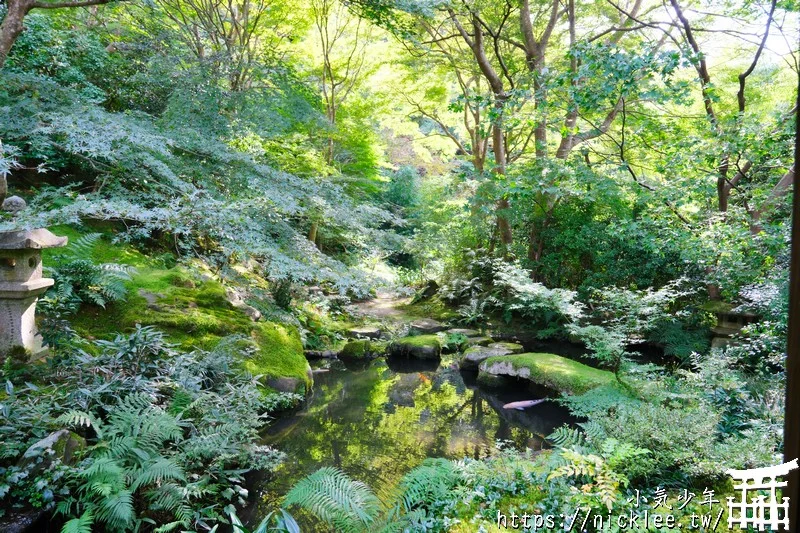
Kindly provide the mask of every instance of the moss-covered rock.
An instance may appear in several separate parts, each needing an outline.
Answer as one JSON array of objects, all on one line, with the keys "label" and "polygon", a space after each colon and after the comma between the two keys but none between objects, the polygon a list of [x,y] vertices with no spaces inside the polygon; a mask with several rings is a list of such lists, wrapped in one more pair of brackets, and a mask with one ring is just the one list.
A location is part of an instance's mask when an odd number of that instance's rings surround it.
[{"label": "moss-covered rock", "polygon": [[480,332],[476,330],[472,329],[464,328],[454,328],[448,329],[445,333],[453,335],[462,335],[466,337],[476,337],[480,336]]},{"label": "moss-covered rock", "polygon": [[421,301],[405,305],[397,308],[410,318],[431,318],[445,322],[457,318],[458,314],[455,310],[442,301],[440,297],[437,295],[428,299]]},{"label": "moss-covered rock", "polygon": [[28,448],[18,462],[17,466],[23,469],[30,469],[30,474],[35,474],[45,469],[57,459],[65,465],[72,464],[79,453],[86,448],[86,440],[77,434],[66,429],[61,429],[40,440]]},{"label": "moss-covered rock", "polygon": [[294,392],[304,394],[310,391],[313,384],[313,377],[310,366],[304,356],[302,343],[299,333],[295,327],[271,322],[259,322],[254,325],[251,335],[257,346],[257,351],[242,362],[243,368],[251,374],[264,376],[264,383],[273,389],[284,392]]},{"label": "moss-covered rock", "polygon": [[582,394],[596,387],[615,383],[615,376],[610,372],[594,368],[554,354],[546,353],[525,353],[495,357],[489,357],[479,365],[479,379],[484,383],[492,382],[495,377],[512,377],[521,378],[565,394]]},{"label": "moss-covered rock", "polygon": [[389,354],[393,356],[411,357],[421,359],[439,359],[442,351],[442,345],[439,336],[435,335],[418,335],[401,338],[394,340],[388,347]]},{"label": "moss-covered rock", "polygon": [[499,349],[506,350],[510,354],[518,354],[524,352],[524,347],[520,344],[512,342],[495,342],[488,345],[487,347],[493,349]]},{"label": "moss-covered rock", "polygon": [[488,346],[474,346],[467,349],[464,353],[459,363],[460,368],[467,370],[477,370],[479,366],[482,362],[490,357],[496,357],[509,355],[522,352],[522,346],[518,344],[500,342],[502,343],[494,343]]},{"label": "moss-covered rock", "polygon": [[492,338],[488,337],[471,337],[466,340],[468,346],[487,346],[494,342]]},{"label": "moss-covered rock", "polygon": [[345,359],[367,359],[372,353],[372,348],[370,340],[363,339],[365,340],[351,340],[343,347],[339,354],[339,357]]},{"label": "moss-covered rock", "polygon": [[436,320],[428,318],[424,318],[413,321],[410,325],[410,329],[413,334],[421,335],[425,335],[440,332],[445,330],[447,326]]}]

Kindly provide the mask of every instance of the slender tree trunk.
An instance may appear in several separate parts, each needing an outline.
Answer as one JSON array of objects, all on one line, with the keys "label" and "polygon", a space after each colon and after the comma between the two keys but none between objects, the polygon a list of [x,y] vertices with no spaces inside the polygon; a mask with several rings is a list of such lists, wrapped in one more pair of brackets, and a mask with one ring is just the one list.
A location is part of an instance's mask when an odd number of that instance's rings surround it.
[{"label": "slender tree trunk", "polygon": [[[497,118],[493,126],[493,145],[495,160],[495,167],[494,172],[499,175],[505,175],[506,171],[507,157],[505,150],[505,135],[503,129],[502,113],[503,111],[503,101],[499,99],[495,105],[499,116]],[[512,235],[510,223],[502,211],[506,210],[510,207],[507,198],[502,198],[497,203],[498,214],[497,217],[497,225],[500,238],[503,245],[507,246],[512,243]]]},{"label": "slender tree trunk", "polygon": [[315,220],[312,224],[308,234],[308,240],[312,242],[312,243],[316,243],[318,231],[318,224]]}]

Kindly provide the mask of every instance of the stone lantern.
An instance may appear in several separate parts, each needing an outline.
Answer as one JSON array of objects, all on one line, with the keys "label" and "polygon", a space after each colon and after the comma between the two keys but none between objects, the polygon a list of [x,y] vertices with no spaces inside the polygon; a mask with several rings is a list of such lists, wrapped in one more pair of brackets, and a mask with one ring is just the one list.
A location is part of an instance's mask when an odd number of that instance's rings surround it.
[{"label": "stone lantern", "polygon": [[43,352],[41,338],[37,333],[35,321],[35,306],[39,296],[54,284],[54,279],[42,278],[42,249],[66,246],[67,237],[58,237],[46,229],[0,232],[0,355],[4,355],[17,346],[23,347],[35,358]]}]

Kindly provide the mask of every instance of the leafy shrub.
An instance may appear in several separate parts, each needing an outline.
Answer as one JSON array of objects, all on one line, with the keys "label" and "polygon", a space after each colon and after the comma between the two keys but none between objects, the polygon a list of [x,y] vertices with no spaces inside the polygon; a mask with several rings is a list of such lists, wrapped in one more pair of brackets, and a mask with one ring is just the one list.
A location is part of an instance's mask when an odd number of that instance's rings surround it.
[{"label": "leafy shrub", "polygon": [[282,279],[273,281],[271,288],[272,295],[276,305],[280,308],[286,310],[290,310],[293,296],[293,291],[292,293],[293,285],[291,279]]},{"label": "leafy shrub", "polygon": [[[55,504],[68,521],[64,531],[90,527],[126,532],[156,525],[166,528],[209,529],[246,498],[243,474],[252,469],[273,469],[283,458],[282,454],[260,443],[259,430],[267,423],[269,410],[282,408],[300,399],[294,394],[277,394],[265,397],[255,379],[234,371],[233,358],[244,347],[240,338],[224,339],[215,350],[181,353],[165,342],[163,334],[149,327],[139,327],[131,335],[118,335],[114,340],[77,344],[70,350],[63,350],[58,362],[58,373],[45,374],[41,385],[14,390],[0,408],[4,454],[0,458],[0,487],[5,486],[12,499],[5,504],[14,508],[37,504],[51,508]],[[23,451],[52,430],[67,426],[84,435],[90,444],[81,463],[56,470],[44,477],[22,478],[10,466]]]},{"label": "leafy shrub", "polygon": [[52,292],[53,305],[60,305],[60,311],[72,310],[73,303],[88,303],[103,307],[112,302],[123,301],[127,295],[126,281],[130,281],[131,267],[114,263],[96,264],[90,259],[92,250],[100,240],[101,236],[98,232],[84,235],[70,245],[66,253],[55,258],[56,267],[50,269],[55,282],[54,286],[45,297],[46,299]]},{"label": "leafy shrub", "polygon": [[413,167],[407,166],[403,166],[393,173],[386,189],[385,196],[388,203],[405,208],[412,208],[417,206],[420,201],[420,178],[418,172]]},{"label": "leafy shrub", "polygon": [[452,280],[440,290],[443,299],[452,303],[466,302],[458,308],[462,324],[469,325],[477,324],[486,319],[490,314],[499,313],[507,323],[514,318],[521,318],[538,328],[538,335],[544,339],[564,332],[564,325],[579,320],[584,315],[583,305],[577,301],[575,292],[562,289],[550,289],[539,283],[532,281],[530,272],[521,267],[519,263],[511,263],[488,256],[482,257],[476,256],[470,263],[469,278],[457,278]]}]

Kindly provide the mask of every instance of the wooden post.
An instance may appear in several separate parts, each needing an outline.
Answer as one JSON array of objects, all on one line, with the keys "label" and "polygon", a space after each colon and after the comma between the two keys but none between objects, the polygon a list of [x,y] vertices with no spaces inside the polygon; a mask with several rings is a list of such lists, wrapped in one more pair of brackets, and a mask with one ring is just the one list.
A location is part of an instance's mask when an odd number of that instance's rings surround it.
[{"label": "wooden post", "polygon": [[[800,457],[800,192],[795,182],[793,204],[793,219],[790,272],[790,300],[787,347],[786,369],[787,387],[784,437],[785,462]],[[789,476],[788,496],[791,500],[789,513],[790,523],[789,531],[800,533],[800,470],[795,469]],[[796,113],[795,161],[795,168],[799,168],[800,156],[800,137],[798,133],[797,123],[800,119],[800,113]],[[800,105],[800,77],[799,75],[797,102]]]}]

